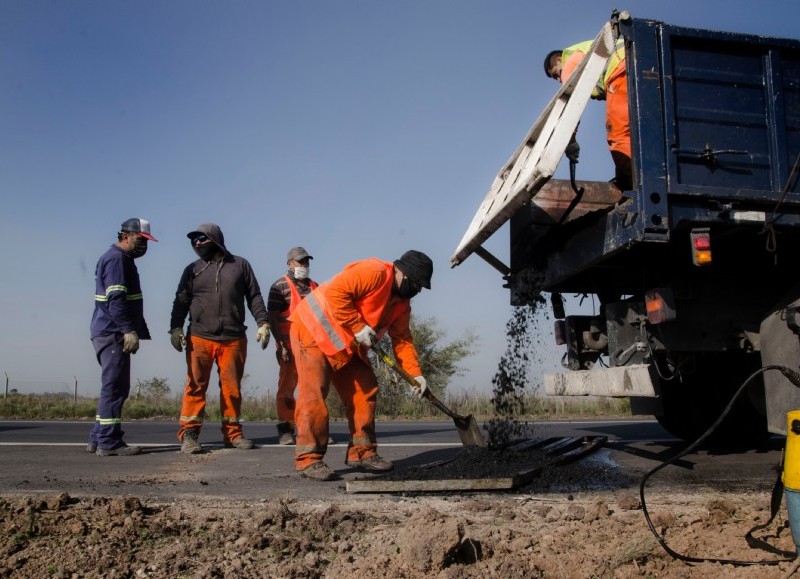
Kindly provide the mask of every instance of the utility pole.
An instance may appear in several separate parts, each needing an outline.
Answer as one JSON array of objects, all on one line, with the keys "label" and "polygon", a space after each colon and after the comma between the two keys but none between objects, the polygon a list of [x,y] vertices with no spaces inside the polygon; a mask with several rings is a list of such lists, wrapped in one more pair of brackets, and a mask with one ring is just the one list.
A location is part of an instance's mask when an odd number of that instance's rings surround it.
[{"label": "utility pole", "polygon": [[5,379],[5,393],[4,398],[8,398],[9,386],[9,378],[7,372],[4,371]]}]

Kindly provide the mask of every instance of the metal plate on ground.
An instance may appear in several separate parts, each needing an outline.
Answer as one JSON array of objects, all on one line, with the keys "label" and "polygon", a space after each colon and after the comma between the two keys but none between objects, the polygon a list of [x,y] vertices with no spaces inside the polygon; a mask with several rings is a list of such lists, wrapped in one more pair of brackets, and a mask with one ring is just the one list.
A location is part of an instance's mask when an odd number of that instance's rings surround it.
[{"label": "metal plate on ground", "polygon": [[[556,467],[582,458],[603,446],[608,441],[606,436],[542,438],[526,440],[509,447],[503,451],[471,447],[462,449],[454,458],[394,472],[383,476],[347,481],[346,487],[347,493],[441,492],[464,491],[491,491],[512,490],[528,484],[539,475],[544,468]],[[477,472],[476,463],[485,463],[485,473]],[[512,460],[503,460],[509,458],[509,453],[513,453]]]}]

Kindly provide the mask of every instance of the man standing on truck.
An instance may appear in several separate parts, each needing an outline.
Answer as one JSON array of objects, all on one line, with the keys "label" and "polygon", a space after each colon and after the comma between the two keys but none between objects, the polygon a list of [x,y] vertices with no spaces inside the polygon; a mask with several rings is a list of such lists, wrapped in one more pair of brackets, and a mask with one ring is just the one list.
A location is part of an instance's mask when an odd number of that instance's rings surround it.
[{"label": "man standing on truck", "polygon": [[90,327],[91,340],[101,367],[101,391],[97,406],[96,421],[90,433],[86,451],[102,456],[124,456],[140,454],[141,450],[139,446],[128,446],[123,439],[124,433],[121,426],[121,411],[130,391],[130,357],[139,350],[139,340],[146,340],[151,338],[143,313],[143,299],[138,271],[134,260],[146,254],[149,241],[158,241],[150,234],[150,224],[146,219],[132,218],[122,223],[117,242],[100,257],[95,271],[95,305]]},{"label": "man standing on truck", "polygon": [[388,332],[395,355],[400,364],[417,381],[415,392],[421,397],[427,389],[409,327],[411,314],[410,300],[424,288],[430,289],[433,266],[431,259],[422,252],[409,250],[393,263],[371,258],[351,263],[329,281],[321,285],[302,300],[291,316],[290,340],[297,364],[298,388],[295,415],[297,426],[297,444],[295,452],[295,466],[299,476],[322,481],[334,480],[338,475],[323,462],[328,440],[328,413],[325,400],[331,381],[345,406],[351,438],[346,455],[346,465],[375,473],[393,470],[392,462],[378,456],[374,417],[378,384],[368,356],[369,349]]},{"label": "man standing on truck", "polygon": [[[170,333],[172,346],[180,353],[185,345],[188,376],[183,398],[178,437],[182,443],[181,453],[198,454],[203,450],[198,438],[204,419],[207,391],[213,364],[218,366],[223,440],[226,448],[252,449],[255,443],[243,437],[240,421],[241,399],[241,382],[244,372],[247,349],[245,318],[245,301],[258,326],[256,338],[264,350],[269,342],[269,328],[267,312],[256,277],[249,262],[243,258],[232,254],[225,248],[223,233],[218,225],[208,223],[187,234],[193,250],[199,258],[184,269],[174,300],[171,314]],[[184,334],[183,326],[188,313],[190,320],[187,334]]]},{"label": "man standing on truck", "polygon": [[[606,101],[606,126],[608,146],[615,166],[615,184],[623,191],[632,189],[632,172],[629,109],[628,105],[626,63],[624,41],[619,39],[592,94],[593,99]],[[572,74],[590,49],[593,41],[585,41],[560,50],[551,51],[544,60],[545,74],[563,84]],[[574,135],[565,152],[571,162],[577,162],[580,149]]]},{"label": "man standing on truck", "polygon": [[288,273],[272,283],[268,296],[267,308],[271,330],[275,339],[277,361],[279,366],[279,373],[276,400],[276,407],[278,419],[277,429],[279,437],[278,443],[282,445],[290,445],[295,443],[294,435],[295,419],[294,415],[295,403],[294,393],[297,383],[297,371],[291,349],[289,330],[291,323],[288,318],[300,302],[308,293],[316,288],[318,284],[309,277],[310,261],[314,258],[302,247],[293,247],[288,251],[287,258]]}]

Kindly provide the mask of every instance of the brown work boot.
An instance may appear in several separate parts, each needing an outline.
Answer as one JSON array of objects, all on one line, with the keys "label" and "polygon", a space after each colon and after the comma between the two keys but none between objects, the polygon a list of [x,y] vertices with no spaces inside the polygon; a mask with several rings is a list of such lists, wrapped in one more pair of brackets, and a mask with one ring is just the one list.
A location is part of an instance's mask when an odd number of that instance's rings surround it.
[{"label": "brown work boot", "polygon": [[255,445],[252,440],[240,437],[232,441],[226,441],[224,445],[226,449],[227,448],[234,448],[244,450],[254,449]]},{"label": "brown work boot", "polygon": [[394,466],[392,462],[379,456],[377,454],[358,461],[346,461],[347,465],[353,468],[374,472],[388,472],[393,470]]},{"label": "brown work boot", "polygon": [[301,477],[319,481],[329,481],[336,480],[339,478],[335,471],[331,470],[325,463],[320,461],[312,464],[304,469],[297,470],[297,474]]},{"label": "brown work boot", "polygon": [[198,454],[203,452],[203,446],[198,442],[199,432],[195,429],[185,430],[181,440],[181,453],[190,454]]},{"label": "brown work boot", "polygon": [[291,445],[295,444],[295,439],[292,432],[292,425],[288,422],[281,422],[277,424],[277,429],[279,437],[278,442],[279,445]]},{"label": "brown work boot", "polygon": [[107,449],[97,448],[96,453],[97,456],[128,456],[141,454],[141,448],[138,446],[129,446],[123,442],[122,445],[112,449]]}]

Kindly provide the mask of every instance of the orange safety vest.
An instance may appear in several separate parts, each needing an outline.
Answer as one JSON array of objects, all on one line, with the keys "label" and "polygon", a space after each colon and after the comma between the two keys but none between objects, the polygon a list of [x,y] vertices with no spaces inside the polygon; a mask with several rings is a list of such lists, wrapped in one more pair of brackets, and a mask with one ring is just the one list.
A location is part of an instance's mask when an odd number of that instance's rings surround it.
[{"label": "orange safety vest", "polygon": [[[292,279],[287,274],[284,277],[290,289],[290,297],[288,307],[278,314],[281,318],[278,322],[279,335],[288,336],[289,334],[291,323],[288,318],[300,303],[302,299]],[[309,283],[310,290],[312,291],[318,287],[317,283],[310,280]],[[280,346],[279,341],[275,340],[276,349]]]},{"label": "orange safety vest", "polygon": [[[353,346],[355,339],[354,333],[340,324],[332,314],[327,299],[328,281],[320,285],[303,299],[291,315],[290,320],[300,320],[311,334],[320,350],[328,357],[343,351],[351,353],[357,349]],[[375,330],[379,339],[383,337],[393,322],[411,306],[409,300],[399,300],[388,310],[394,278],[394,263],[381,261],[376,258],[368,258],[385,267],[386,276],[383,282],[377,289],[354,301],[355,308],[365,323]],[[360,262],[355,262],[345,266],[346,270]]]}]

